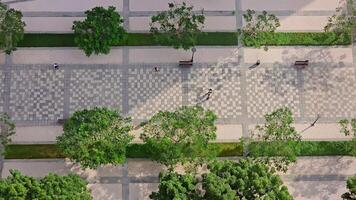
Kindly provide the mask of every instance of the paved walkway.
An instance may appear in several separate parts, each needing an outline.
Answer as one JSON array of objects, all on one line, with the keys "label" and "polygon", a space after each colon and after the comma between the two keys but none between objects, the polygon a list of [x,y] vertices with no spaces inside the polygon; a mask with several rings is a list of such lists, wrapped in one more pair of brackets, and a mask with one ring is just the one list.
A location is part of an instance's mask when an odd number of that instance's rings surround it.
[{"label": "paved walkway", "polygon": [[[261,2],[257,0],[222,0],[218,1],[208,0],[189,0],[185,2],[193,5],[196,11],[203,9],[206,16],[205,31],[235,31],[243,24],[242,15],[248,9],[253,9],[257,11],[267,10],[268,12],[276,14],[280,18],[281,26],[277,29],[280,31],[323,31],[323,28],[327,22],[327,18],[333,14],[338,4],[338,0],[307,0],[295,1],[291,0],[280,2],[280,0],[268,0]],[[21,10],[24,14],[24,20],[27,25],[24,29],[28,32],[71,32],[72,22],[76,20],[82,20],[84,15],[84,11],[99,5],[106,7],[111,5],[115,6],[125,19],[125,27],[131,32],[147,32],[149,19],[152,15],[158,11],[166,10],[168,6],[169,0],[148,0],[144,1],[138,0],[125,0],[117,1],[109,0],[104,2],[97,0],[79,0],[74,3],[68,0],[48,3],[44,0],[21,1],[13,0],[4,0],[10,7]],[[175,2],[183,2],[181,0]]]},{"label": "paved walkway", "polygon": [[[312,122],[319,113],[321,118],[317,123],[326,124],[335,124],[339,119],[356,117],[356,91],[353,87],[356,83],[356,68],[353,64],[355,54],[353,47],[272,47],[266,52],[258,49],[227,47],[198,47],[195,59],[196,64],[191,68],[181,68],[177,66],[178,60],[190,59],[191,53],[163,47],[134,47],[114,48],[111,54],[104,56],[85,57],[81,51],[73,48],[21,48],[11,56],[7,56],[4,64],[0,65],[0,110],[8,112],[19,126],[56,125],[58,119],[67,118],[76,110],[96,106],[106,106],[116,108],[133,117],[135,123],[145,120],[160,110],[171,110],[182,105],[192,105],[199,104],[216,112],[219,117],[218,125],[239,125],[235,134],[227,138],[234,139],[239,135],[247,134],[249,126],[262,122],[263,115],[282,106],[287,106],[293,109],[297,123],[302,127]],[[337,128],[327,130],[312,127],[313,132],[325,130],[317,136],[305,136],[311,139],[333,139],[339,133],[329,133]],[[304,70],[296,70],[293,66],[293,61],[305,58],[310,59],[310,65]],[[211,87],[214,92],[208,101],[203,101],[202,97]],[[253,69],[248,69],[257,59],[261,59],[261,65]],[[54,61],[60,64],[60,69],[56,71],[51,66]],[[159,66],[160,72],[154,72],[154,66]],[[227,136],[221,136],[222,140],[226,140]]]},{"label": "paved walkway", "polygon": [[[61,159],[53,160],[5,160],[4,168],[1,174],[4,177],[8,176],[8,169],[18,169],[27,175],[38,177],[45,176],[50,172],[54,172],[60,174],[68,174],[70,171],[76,173],[87,179],[90,183],[90,187],[96,200],[116,200],[120,199],[145,200],[152,191],[157,190],[159,172],[165,169],[162,166],[148,160],[136,159],[129,159],[125,165],[119,166],[110,166],[102,167],[96,170],[80,170],[79,166],[73,164],[67,161]],[[292,166],[286,174],[282,174],[282,178],[296,200],[301,200],[305,199],[314,200],[330,200],[339,199],[340,195],[346,191],[346,178],[354,174],[356,170],[356,158],[348,157],[300,157],[295,165]]]}]

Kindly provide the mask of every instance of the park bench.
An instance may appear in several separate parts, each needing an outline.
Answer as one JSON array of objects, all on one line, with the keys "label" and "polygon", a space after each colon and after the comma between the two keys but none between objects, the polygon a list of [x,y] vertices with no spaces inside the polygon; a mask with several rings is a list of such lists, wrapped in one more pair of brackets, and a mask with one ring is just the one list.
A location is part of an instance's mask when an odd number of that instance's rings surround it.
[{"label": "park bench", "polygon": [[294,66],[298,69],[304,69],[307,65],[308,67],[309,61],[310,60],[306,60],[302,61],[295,61],[295,62]]},{"label": "park bench", "polygon": [[59,125],[63,125],[66,121],[68,119],[58,119],[57,122]]},{"label": "park bench", "polygon": [[187,61],[179,61],[179,66],[184,67],[189,67],[193,65],[193,61],[191,60]]}]

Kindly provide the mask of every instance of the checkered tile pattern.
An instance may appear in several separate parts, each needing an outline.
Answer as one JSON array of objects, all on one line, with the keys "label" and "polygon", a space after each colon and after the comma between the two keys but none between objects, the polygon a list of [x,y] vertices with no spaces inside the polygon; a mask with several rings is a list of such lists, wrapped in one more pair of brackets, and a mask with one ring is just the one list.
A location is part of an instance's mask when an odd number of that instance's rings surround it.
[{"label": "checkered tile pattern", "polygon": [[129,69],[129,113],[133,118],[138,119],[146,119],[161,110],[173,110],[178,107],[182,105],[181,71],[177,68],[170,66],[165,67],[161,67],[159,72],[155,72],[153,68],[147,67],[133,67]]},{"label": "checkered tile pattern", "polygon": [[300,111],[299,109],[300,105],[300,101],[297,77],[297,71],[293,68],[286,68],[279,66],[271,67],[267,68],[267,67],[260,66],[260,67],[246,71],[246,78],[247,106],[248,118],[261,118],[267,113],[269,113],[283,106],[291,108],[295,117],[300,117]]},{"label": "checkered tile pattern", "polygon": [[356,117],[356,85],[355,68],[351,67],[341,67],[325,66],[323,67],[311,67],[303,71],[305,79],[304,91],[306,116],[308,117],[312,117],[319,114],[323,117]]},{"label": "checkered tile pattern", "polygon": [[4,78],[5,78],[4,73],[1,69],[0,72],[0,112],[3,112],[4,96],[5,83],[3,82],[5,81]]},{"label": "checkered tile pattern", "polygon": [[[195,67],[191,68],[191,72],[189,75],[189,92],[188,94],[189,104],[193,105],[195,104],[199,104],[206,108],[213,110],[220,118],[235,118],[242,115],[241,90],[241,84],[240,80],[241,74],[238,68],[234,67],[221,67],[207,66],[205,67]],[[210,88],[214,90],[208,100],[206,94]]]},{"label": "checkered tile pattern", "polygon": [[115,108],[122,111],[122,73],[117,69],[77,69],[72,71],[70,82],[70,113],[83,109],[97,106],[98,107],[104,106],[106,107]]},{"label": "checkered tile pattern", "polygon": [[30,121],[49,120],[49,121],[63,118],[64,84],[64,74],[62,70],[55,71],[52,69],[21,69],[21,70],[12,70],[11,88],[10,101],[10,109],[13,120]]}]

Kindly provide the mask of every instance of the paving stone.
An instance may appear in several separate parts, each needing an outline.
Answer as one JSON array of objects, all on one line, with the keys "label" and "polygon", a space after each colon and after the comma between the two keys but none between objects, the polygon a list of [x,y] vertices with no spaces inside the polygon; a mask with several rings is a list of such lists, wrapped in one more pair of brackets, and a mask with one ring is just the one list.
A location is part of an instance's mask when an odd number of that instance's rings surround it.
[{"label": "paving stone", "polygon": [[116,69],[77,69],[72,71],[70,82],[70,114],[77,110],[99,106],[97,107],[104,106],[117,109],[122,110],[122,74],[120,70]]},{"label": "paving stone", "polygon": [[292,109],[294,116],[298,117],[300,116],[300,112],[299,108],[300,104],[300,99],[298,93],[298,88],[297,71],[292,68],[284,68],[280,66],[268,67],[259,66],[259,67],[252,69],[247,71],[247,76],[246,80],[247,84],[246,88],[247,94],[247,110],[249,118],[262,118],[264,114],[271,112],[280,107],[286,106]]},{"label": "paving stone", "polygon": [[329,117],[333,118],[340,117],[352,117],[356,116],[356,98],[355,81],[356,83],[355,69],[350,67],[345,67],[325,66],[321,67],[310,67],[303,71],[305,83],[304,88],[306,117],[315,117],[318,113],[323,117]]},{"label": "paving stone", "polygon": [[[241,85],[241,74],[238,68],[226,67],[193,67],[189,76],[189,90],[188,97],[190,105],[199,104],[216,112],[219,118],[235,118],[242,115]],[[210,88],[214,90],[213,91],[208,101],[206,94]]]},{"label": "paving stone", "polygon": [[63,117],[64,85],[64,74],[62,70],[44,69],[23,69],[12,71],[10,102],[10,112],[11,110],[13,120],[26,120],[30,121],[43,120],[56,120]]},{"label": "paving stone", "polygon": [[122,184],[102,184],[97,183],[93,184],[88,184],[88,186],[90,189],[94,200],[122,200]]},{"label": "paving stone", "polygon": [[130,191],[130,195],[129,200],[150,200],[149,195],[153,192],[158,190],[158,183],[139,183],[137,184],[131,184],[129,185]]},{"label": "paving stone", "polygon": [[129,115],[136,119],[146,119],[161,110],[173,110],[178,107],[182,105],[182,96],[181,77],[181,73],[179,69],[171,66],[163,66],[165,67],[160,67],[160,71],[156,73],[152,67],[135,67],[129,68],[129,85],[128,89],[129,101]]}]

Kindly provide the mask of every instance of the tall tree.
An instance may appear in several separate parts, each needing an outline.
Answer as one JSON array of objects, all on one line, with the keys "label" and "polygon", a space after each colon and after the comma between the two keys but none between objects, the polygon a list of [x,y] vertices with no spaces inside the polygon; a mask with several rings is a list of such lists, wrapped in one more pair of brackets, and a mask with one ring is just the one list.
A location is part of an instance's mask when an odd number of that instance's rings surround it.
[{"label": "tall tree", "polygon": [[341,196],[344,200],[356,200],[356,173],[355,175],[348,178],[347,181],[347,185],[346,183],[347,188],[349,191],[345,193]]},{"label": "tall tree", "polygon": [[116,8],[111,6],[107,9],[100,7],[96,7],[91,10],[85,11],[86,19],[83,21],[74,21],[74,24],[72,28],[74,31],[75,37],[75,41],[79,48],[83,50],[87,56],[89,56],[94,53],[95,54],[101,54],[99,53],[108,54],[110,51],[110,46],[117,44],[125,39],[126,35],[126,32],[122,25],[123,20],[119,13],[114,9]]},{"label": "tall tree", "polygon": [[120,164],[125,161],[126,149],[127,145],[132,141],[133,136],[128,133],[133,128],[130,124],[131,119],[122,117],[118,111],[105,108],[94,108],[88,110],[86,109],[75,112],[65,123],[63,128],[64,132],[61,136],[57,137],[57,144],[64,154],[73,160],[81,164],[82,167],[96,168],[100,165],[105,164]]},{"label": "tall tree", "polygon": [[151,193],[150,198],[154,200],[171,200],[175,199],[190,200],[227,200],[258,199],[267,199],[290,200],[294,199],[289,193],[287,187],[282,185],[283,183],[279,176],[272,171],[265,165],[254,161],[250,159],[242,160],[237,162],[229,161],[216,161],[208,165],[208,172],[203,174],[201,178],[188,174],[182,175],[175,172],[165,172],[160,175],[159,191]]},{"label": "tall tree", "polygon": [[173,3],[169,3],[169,10],[167,11],[160,12],[156,15],[151,17],[150,28],[150,32],[153,33],[155,38],[159,43],[172,46],[177,49],[180,48],[187,50],[195,46],[197,41],[197,37],[203,27],[204,22],[205,18],[203,14],[195,14],[193,11],[193,6],[189,6],[184,2],[181,4]]},{"label": "tall tree", "polygon": [[22,40],[24,35],[24,30],[25,24],[22,20],[22,14],[20,11],[13,9],[8,9],[6,5],[0,2],[0,48],[3,49],[6,54],[9,54],[16,49],[18,42]]},{"label": "tall tree", "polygon": [[[15,125],[11,119],[8,114],[4,113],[0,113],[0,141],[2,146],[1,150],[4,149],[5,149],[6,145],[11,142],[11,140],[10,136],[15,134]],[[1,155],[3,152],[0,151]]]},{"label": "tall tree", "polygon": [[143,132],[140,137],[145,142],[148,147],[148,154],[151,159],[163,164],[172,168],[177,164],[198,164],[207,159],[215,156],[214,150],[208,146],[208,142],[214,140],[216,137],[216,128],[215,123],[217,116],[210,110],[205,110],[199,106],[195,106],[191,107],[182,107],[172,112],[168,111],[161,111],[154,115],[143,127]]},{"label": "tall tree", "polygon": [[276,110],[269,114],[265,114],[265,121],[266,121],[264,125],[257,125],[255,130],[251,132],[250,138],[247,144],[252,156],[255,156],[255,159],[265,163],[279,171],[287,171],[289,164],[296,161],[296,157],[300,147],[301,135],[295,129],[292,125],[294,121],[293,115],[291,110],[287,107],[283,107]]},{"label": "tall tree", "polygon": [[[241,30],[238,30],[239,33],[242,41],[244,45],[253,46],[259,49],[262,45],[260,42],[258,38],[262,36],[262,34],[269,33],[273,33],[280,26],[280,22],[278,18],[273,14],[269,14],[265,11],[264,11],[260,14],[257,13],[253,10],[248,9],[244,15],[243,15],[245,22],[244,28],[243,26]],[[268,49],[265,45],[264,48],[265,50],[269,50]]]},{"label": "tall tree", "polygon": [[350,120],[346,119],[343,119],[339,121],[341,128],[340,132],[346,136],[352,136],[352,139],[347,147],[347,148],[351,155],[356,156],[356,118],[354,118]]},{"label": "tall tree", "polygon": [[[352,29],[356,27],[356,6],[353,2],[352,0],[340,0],[339,4],[341,4],[336,9],[336,13],[330,17],[329,16],[328,22],[324,28],[325,31],[331,31],[335,32],[339,34],[350,34]],[[349,9],[350,12],[348,12],[348,7]]]},{"label": "tall tree", "polygon": [[17,170],[10,170],[10,176],[4,179],[0,180],[0,200],[8,200],[12,199],[21,200],[27,200],[31,199],[42,200],[46,200],[50,199],[57,200],[62,199],[85,200],[91,200],[92,198],[90,192],[87,188],[87,182],[79,177],[78,175],[73,175],[61,176],[54,174],[50,174],[41,179],[35,179],[35,178],[23,175]]}]

